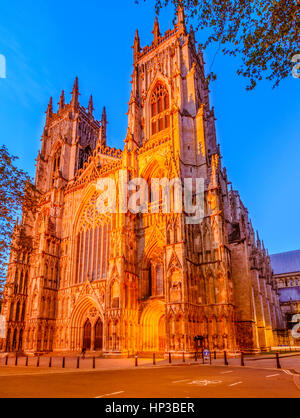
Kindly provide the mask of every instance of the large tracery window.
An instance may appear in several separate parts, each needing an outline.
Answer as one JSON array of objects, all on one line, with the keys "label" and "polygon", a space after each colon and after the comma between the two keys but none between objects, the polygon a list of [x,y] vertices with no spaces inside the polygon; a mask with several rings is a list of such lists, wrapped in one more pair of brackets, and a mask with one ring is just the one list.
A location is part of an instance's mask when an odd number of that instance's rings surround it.
[{"label": "large tracery window", "polygon": [[152,135],[153,135],[161,131],[170,127],[170,113],[169,109],[170,105],[169,96],[168,92],[165,86],[160,83],[158,83],[155,89],[152,94],[151,99],[151,125]]},{"label": "large tracery window", "polygon": [[84,283],[88,277],[90,281],[105,279],[107,274],[107,266],[109,255],[109,246],[110,224],[99,224],[94,228],[84,228],[77,234],[76,243],[76,250],[77,254],[76,263],[76,283]]},{"label": "large tracery window", "polygon": [[163,296],[164,294],[163,268],[162,263],[158,262],[149,261],[147,269],[147,280],[148,278],[147,288],[146,292],[148,297],[157,296]]}]

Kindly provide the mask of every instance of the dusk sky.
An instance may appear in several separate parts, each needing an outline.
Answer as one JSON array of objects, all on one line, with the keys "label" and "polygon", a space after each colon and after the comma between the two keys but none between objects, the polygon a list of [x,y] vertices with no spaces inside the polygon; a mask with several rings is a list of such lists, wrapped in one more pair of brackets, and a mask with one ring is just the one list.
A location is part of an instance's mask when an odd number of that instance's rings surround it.
[{"label": "dusk sky", "polygon": [[[80,100],[82,105],[87,106],[90,93],[94,98],[95,115],[99,120],[104,104],[107,110],[109,124],[108,131],[108,145],[122,149],[127,127],[127,113],[131,87],[132,59],[132,48],[135,30],[139,29],[142,47],[151,43],[154,18],[153,0],[148,0],[137,5],[131,0],[108,2],[93,0],[86,2],[76,0],[26,1],[15,0],[1,3],[0,32],[0,53],[7,58],[7,79],[0,79],[0,144],[6,144],[10,152],[20,157],[19,166],[35,176],[35,161],[39,148],[48,101],[52,95],[56,110],[61,90],[65,89],[67,102],[69,100],[75,76],[79,76]],[[225,166],[235,189],[239,190],[244,203],[248,209],[253,222],[270,253],[300,249],[300,163],[300,79],[289,77],[273,90],[271,82],[261,82],[253,92],[246,92],[247,80],[235,75],[240,61],[234,58],[224,57],[220,51],[216,56],[212,70],[217,74],[218,78],[211,86],[211,105],[215,107],[217,134]],[[171,8],[163,11],[159,18],[162,33],[172,26],[173,12]],[[205,54],[207,72],[219,47],[215,45]],[[195,38],[203,40],[205,33],[198,32]]]}]

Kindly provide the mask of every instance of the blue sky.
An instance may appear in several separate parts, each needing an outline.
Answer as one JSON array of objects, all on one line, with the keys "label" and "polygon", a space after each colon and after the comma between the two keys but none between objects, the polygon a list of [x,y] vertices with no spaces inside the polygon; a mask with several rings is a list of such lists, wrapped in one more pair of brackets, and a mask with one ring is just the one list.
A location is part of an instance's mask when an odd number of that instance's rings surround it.
[{"label": "blue sky", "polygon": [[[100,118],[102,107],[106,106],[109,120],[108,141],[111,146],[122,147],[127,128],[127,115],[132,67],[132,46],[136,28],[139,29],[142,46],[151,43],[154,17],[153,0],[136,5],[134,0],[117,0],[113,2],[94,0],[85,3],[77,0],[27,1],[16,0],[12,3],[5,2],[1,5],[0,28],[0,54],[5,55],[7,62],[7,79],[0,79],[0,144],[6,144],[11,152],[20,157],[19,165],[34,177],[35,171],[35,160],[39,147],[47,104],[51,95],[57,104],[62,88],[68,101],[75,77],[79,77],[81,104],[87,106],[89,95],[93,94],[96,117]],[[300,163],[300,79],[295,79],[291,76],[282,82],[279,88],[273,90],[270,82],[263,82],[252,92],[246,92],[247,81],[235,75],[239,61],[218,53],[212,70],[217,73],[219,79],[211,85],[211,104],[215,106],[217,133],[225,165],[234,188],[238,189],[254,223],[270,253],[300,249]],[[160,16],[161,32],[172,27],[172,9],[165,9]],[[208,69],[218,48],[214,47],[204,54]],[[196,37],[202,40],[205,34],[200,32]]]}]

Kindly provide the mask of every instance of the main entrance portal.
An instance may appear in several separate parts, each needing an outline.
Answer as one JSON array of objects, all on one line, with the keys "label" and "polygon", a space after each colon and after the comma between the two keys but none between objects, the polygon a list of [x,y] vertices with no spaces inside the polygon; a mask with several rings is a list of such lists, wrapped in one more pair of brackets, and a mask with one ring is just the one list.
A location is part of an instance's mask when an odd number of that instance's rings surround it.
[{"label": "main entrance portal", "polygon": [[103,324],[103,317],[101,313],[101,309],[91,297],[83,297],[77,304],[73,311],[71,321],[71,350],[81,352],[82,348],[88,351],[102,351],[104,347],[103,338],[103,333],[104,329]]},{"label": "main entrance portal", "polygon": [[142,334],[142,345],[141,349],[145,352],[158,352],[165,353],[165,337],[166,333],[165,316],[165,307],[163,303],[158,301],[156,301],[149,304],[145,309],[143,313],[141,318]]}]

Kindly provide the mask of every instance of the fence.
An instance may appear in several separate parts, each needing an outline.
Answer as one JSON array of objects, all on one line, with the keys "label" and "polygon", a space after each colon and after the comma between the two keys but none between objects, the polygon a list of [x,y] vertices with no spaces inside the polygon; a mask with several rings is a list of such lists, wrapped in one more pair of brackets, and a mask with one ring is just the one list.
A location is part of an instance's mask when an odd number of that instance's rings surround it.
[{"label": "fence", "polygon": [[[255,361],[272,360],[273,367],[281,368],[280,358],[288,357],[278,352],[263,357],[251,356],[247,356],[243,353],[233,357],[225,351],[222,354],[215,351],[210,353],[200,352],[195,352],[194,355],[183,353],[180,355],[173,353],[168,353],[163,360],[158,353],[153,353],[152,358],[146,358],[138,354],[126,359],[115,359],[119,361],[125,360],[124,366],[134,367],[138,367],[142,365],[149,366],[163,365],[194,364],[217,365],[223,365],[227,366],[234,365],[239,365],[244,367]],[[8,356],[0,358],[0,367],[30,367],[39,368],[72,369],[79,369],[86,370],[97,369],[99,370],[105,368],[103,366],[107,360],[102,358],[91,357],[87,358],[80,357],[34,356]]]}]

